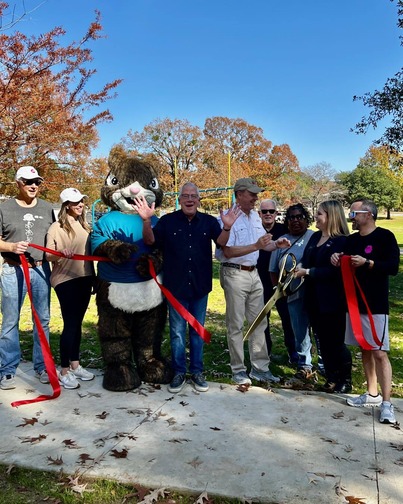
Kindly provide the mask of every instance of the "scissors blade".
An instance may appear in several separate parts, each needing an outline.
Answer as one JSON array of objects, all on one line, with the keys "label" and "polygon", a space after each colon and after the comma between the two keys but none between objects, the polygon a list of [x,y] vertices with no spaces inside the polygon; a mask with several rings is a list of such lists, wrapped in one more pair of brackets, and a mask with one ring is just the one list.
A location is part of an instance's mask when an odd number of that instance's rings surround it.
[{"label": "scissors blade", "polygon": [[271,298],[267,302],[256,318],[252,323],[248,329],[244,336],[243,341],[247,340],[252,332],[257,328],[267,314],[273,307],[279,298],[280,299],[284,294],[281,289],[277,288],[275,292]]}]

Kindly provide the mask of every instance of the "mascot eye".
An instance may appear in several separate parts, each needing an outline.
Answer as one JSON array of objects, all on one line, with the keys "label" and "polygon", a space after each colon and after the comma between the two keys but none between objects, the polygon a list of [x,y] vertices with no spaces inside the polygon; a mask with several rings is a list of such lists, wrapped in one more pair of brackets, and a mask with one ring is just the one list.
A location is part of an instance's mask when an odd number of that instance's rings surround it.
[{"label": "mascot eye", "polygon": [[106,181],[106,185],[118,185],[119,183],[119,182],[116,176],[115,176],[111,173],[107,176]]},{"label": "mascot eye", "polygon": [[159,189],[159,184],[157,178],[153,178],[149,186],[150,188],[156,190],[154,189]]}]

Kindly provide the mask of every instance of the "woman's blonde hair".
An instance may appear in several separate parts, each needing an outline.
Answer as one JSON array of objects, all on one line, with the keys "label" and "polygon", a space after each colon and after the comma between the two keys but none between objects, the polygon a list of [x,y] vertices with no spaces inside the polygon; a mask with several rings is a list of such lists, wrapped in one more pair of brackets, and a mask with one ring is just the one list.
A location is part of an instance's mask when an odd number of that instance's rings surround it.
[{"label": "woman's blonde hair", "polygon": [[[69,221],[68,216],[68,206],[72,203],[66,200],[62,205],[58,215],[58,221],[60,224],[61,228],[65,230],[69,236],[75,237],[75,233]],[[86,220],[85,213],[84,211],[78,218],[78,221],[85,230],[89,233],[92,231],[89,225]]]},{"label": "woman's blonde hair", "polygon": [[349,235],[349,230],[343,207],[339,201],[335,200],[328,200],[320,203],[318,208],[322,209],[327,215],[327,227],[326,231],[329,236],[332,237],[343,235]]}]

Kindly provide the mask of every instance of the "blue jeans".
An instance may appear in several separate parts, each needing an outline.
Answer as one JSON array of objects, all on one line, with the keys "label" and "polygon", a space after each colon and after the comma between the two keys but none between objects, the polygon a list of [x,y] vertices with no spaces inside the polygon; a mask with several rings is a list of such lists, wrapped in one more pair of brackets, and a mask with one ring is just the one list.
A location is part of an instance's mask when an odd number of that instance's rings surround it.
[{"label": "blue jeans", "polygon": [[[186,374],[186,333],[187,323],[183,317],[169,304],[169,317],[171,346],[172,364],[173,370],[175,375],[180,374]],[[204,342],[194,329],[189,325],[190,362],[189,370],[191,374],[203,373],[203,354]],[[200,324],[204,325],[207,306],[208,295],[201,298],[193,300],[189,300],[177,299],[196,319]]]},{"label": "blue jeans", "polygon": [[[19,327],[20,313],[27,291],[22,268],[3,263],[0,281],[2,292],[1,306],[2,318],[2,325],[0,339],[0,377],[10,374],[15,375],[21,356],[19,337]],[[43,266],[29,269],[33,303],[46,336],[49,341],[50,299],[50,265],[44,262]],[[45,366],[40,344],[39,335],[33,317],[33,354],[32,358],[35,371],[40,372],[44,370]]]},{"label": "blue jeans", "polygon": [[288,307],[291,323],[295,338],[295,347],[298,354],[298,363],[297,365],[298,369],[312,369],[311,344],[309,329],[309,321],[308,314],[304,307],[304,302],[303,297],[292,301],[288,303]]}]

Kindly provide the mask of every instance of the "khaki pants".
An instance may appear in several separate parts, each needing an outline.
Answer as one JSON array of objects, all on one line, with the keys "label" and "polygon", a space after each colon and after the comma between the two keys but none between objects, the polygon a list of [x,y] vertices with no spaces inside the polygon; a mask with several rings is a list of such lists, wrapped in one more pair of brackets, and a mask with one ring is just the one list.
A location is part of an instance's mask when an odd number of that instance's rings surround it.
[{"label": "khaki pants", "polygon": [[[220,283],[224,291],[226,302],[226,318],[228,349],[229,347],[231,369],[234,374],[247,370],[244,361],[243,327],[245,318],[250,325],[253,322],[264,306],[263,293],[263,287],[257,269],[250,272],[221,266],[220,271]],[[251,364],[256,370],[266,372],[269,367],[269,359],[264,331],[267,325],[267,320],[265,316],[261,323],[251,335],[248,340],[248,345]]]}]

